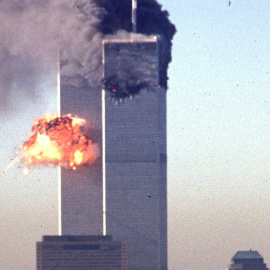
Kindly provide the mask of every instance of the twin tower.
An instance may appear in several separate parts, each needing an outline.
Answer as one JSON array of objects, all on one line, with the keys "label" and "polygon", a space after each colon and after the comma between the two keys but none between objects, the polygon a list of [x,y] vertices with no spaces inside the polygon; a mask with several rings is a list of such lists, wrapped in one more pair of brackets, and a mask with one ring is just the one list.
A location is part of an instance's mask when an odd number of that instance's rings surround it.
[{"label": "twin tower", "polygon": [[[101,154],[94,164],[78,167],[76,171],[64,169],[59,169],[59,235],[111,235],[116,240],[126,241],[127,245],[128,270],[167,270],[167,179],[166,126],[166,90],[159,79],[164,76],[162,69],[162,41],[157,37],[145,37],[133,35],[131,39],[109,40],[103,40],[103,75],[105,84],[112,92],[89,87],[76,87],[66,83],[62,83],[61,74],[62,67],[60,64],[60,98],[59,106],[61,115],[74,114],[86,119],[90,122],[93,129],[93,141],[100,144]],[[118,104],[112,99],[112,95],[117,95],[117,91],[121,91],[121,87],[128,91],[132,89],[140,92],[131,99],[127,98]]]}]

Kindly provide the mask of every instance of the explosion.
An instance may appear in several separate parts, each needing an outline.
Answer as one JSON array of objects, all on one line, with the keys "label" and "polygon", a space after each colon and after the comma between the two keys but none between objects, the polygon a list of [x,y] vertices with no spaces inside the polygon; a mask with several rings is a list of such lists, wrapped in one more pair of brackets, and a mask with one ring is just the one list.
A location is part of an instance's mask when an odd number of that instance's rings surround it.
[{"label": "explosion", "polygon": [[57,165],[75,170],[79,165],[92,163],[100,156],[100,152],[98,144],[92,142],[89,138],[86,126],[86,121],[76,116],[69,115],[58,117],[57,114],[47,114],[42,118],[34,119],[32,130],[32,134],[27,142],[22,145],[21,157],[26,166],[48,164]]},{"label": "explosion", "polygon": [[104,87],[107,91],[111,92],[111,97],[116,98],[125,98],[129,96],[133,96],[139,93],[139,91],[143,88],[147,88],[149,85],[145,82],[139,81],[135,79],[131,79],[125,80],[113,75],[106,79],[103,79]]}]

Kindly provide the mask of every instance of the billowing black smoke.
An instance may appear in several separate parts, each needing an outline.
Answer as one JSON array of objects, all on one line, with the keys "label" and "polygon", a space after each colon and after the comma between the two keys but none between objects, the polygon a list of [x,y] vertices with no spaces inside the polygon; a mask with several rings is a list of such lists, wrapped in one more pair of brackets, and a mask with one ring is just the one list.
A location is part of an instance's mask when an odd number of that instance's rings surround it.
[{"label": "billowing black smoke", "polygon": [[[162,10],[162,6],[155,0],[138,0],[137,19],[137,32],[149,35],[152,34],[158,34],[162,35],[169,41],[171,41],[176,31],[175,26],[170,22],[169,18],[169,13]],[[98,6],[102,7],[107,11],[103,15],[101,24],[99,25],[99,29],[102,33],[106,34],[110,34],[115,32],[120,29],[123,29],[131,33],[132,28],[131,19],[131,12],[132,8],[131,4],[132,0],[93,0]]]},{"label": "billowing black smoke", "polygon": [[[59,48],[61,49],[62,83],[72,84],[76,86],[85,85],[86,81],[91,86],[102,85],[102,63],[101,58],[102,40],[109,34],[115,34],[119,30],[131,31],[131,0],[8,0],[0,0],[0,34],[1,38],[0,49],[0,106],[2,110],[8,108],[15,95],[23,99],[31,98],[39,92],[38,86],[40,78],[48,74],[52,74],[56,71]],[[167,47],[164,67],[165,71],[171,59],[171,41],[176,30],[173,24],[169,21],[167,12],[162,10],[156,0],[138,0],[138,10],[137,14],[138,32],[145,34],[158,34],[163,36]],[[166,72],[164,75],[163,82],[166,82]]]},{"label": "billowing black smoke", "polygon": [[[163,56],[165,60],[164,67],[164,71],[160,74],[164,76],[161,80],[162,84],[166,87],[167,79],[167,71],[168,65],[171,60],[171,53],[172,41],[173,37],[176,32],[175,26],[170,22],[169,17],[169,13],[162,10],[162,6],[155,0],[138,0],[137,19],[137,32],[142,34],[149,35],[159,35],[163,37],[163,41],[164,51]],[[131,18],[132,2],[131,0],[94,0],[99,6],[104,8],[106,12],[102,18],[101,23],[99,26],[100,31],[105,34],[112,34],[121,29],[131,32],[132,30]]]},{"label": "billowing black smoke", "polygon": [[121,98],[125,98],[130,96],[134,96],[139,93],[141,89],[146,88],[150,86],[144,81],[137,80],[139,79],[135,77],[133,78],[129,78],[128,80],[121,78],[117,76],[111,76],[105,80],[104,81],[104,85],[105,89],[111,93],[112,98],[117,98],[115,99]]}]

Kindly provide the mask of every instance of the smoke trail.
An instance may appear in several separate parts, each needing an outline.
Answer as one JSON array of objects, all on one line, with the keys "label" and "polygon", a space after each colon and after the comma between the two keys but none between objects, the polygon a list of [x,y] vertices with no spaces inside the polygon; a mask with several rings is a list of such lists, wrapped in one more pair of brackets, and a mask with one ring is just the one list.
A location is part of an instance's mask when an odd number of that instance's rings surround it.
[{"label": "smoke trail", "polygon": [[[62,48],[62,67],[63,83],[82,85],[86,83],[93,86],[101,84],[101,42],[105,35],[115,33],[119,30],[131,31],[131,0],[4,0],[0,0],[0,34],[1,38],[0,49],[0,105],[1,109],[7,109],[14,93],[24,98],[31,97],[37,93],[37,87],[41,75],[51,73],[56,70],[58,50]],[[154,0],[138,0],[138,32],[145,34],[160,34],[164,36],[168,47],[165,64],[166,68],[171,59],[170,51],[172,38],[176,30],[169,20],[167,11],[162,11],[161,5]]]}]

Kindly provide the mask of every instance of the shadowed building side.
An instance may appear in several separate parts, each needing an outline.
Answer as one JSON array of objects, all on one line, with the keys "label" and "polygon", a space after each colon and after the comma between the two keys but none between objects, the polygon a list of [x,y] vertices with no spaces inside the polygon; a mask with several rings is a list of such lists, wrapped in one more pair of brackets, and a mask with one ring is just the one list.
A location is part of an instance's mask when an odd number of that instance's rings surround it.
[{"label": "shadowed building side", "polygon": [[86,83],[76,87],[67,83],[61,74],[62,64],[60,58],[60,82],[59,107],[60,115],[72,114],[80,117],[86,119],[89,124],[91,129],[90,138],[94,143],[98,143],[100,147],[100,156],[93,164],[80,166],[75,171],[62,168],[59,169],[59,179],[60,183],[59,192],[59,235],[103,235],[103,212],[102,173],[102,140],[101,117],[101,87],[92,88]]},{"label": "shadowed building side", "polygon": [[[112,235],[118,240],[126,240],[128,248],[129,270],[146,270],[167,269],[167,186],[166,171],[167,167],[166,154],[166,89],[159,86],[159,63],[160,59],[159,42],[156,37],[143,37],[139,39],[121,40],[106,40],[103,44],[104,77],[110,92],[103,91],[103,141],[105,156],[105,168],[104,175],[106,182],[106,233]],[[112,100],[112,96],[122,96],[124,86],[124,94],[128,97],[129,84],[138,93],[134,97],[118,104]],[[115,79],[110,85],[110,78],[120,78],[121,83],[117,84]]]}]

